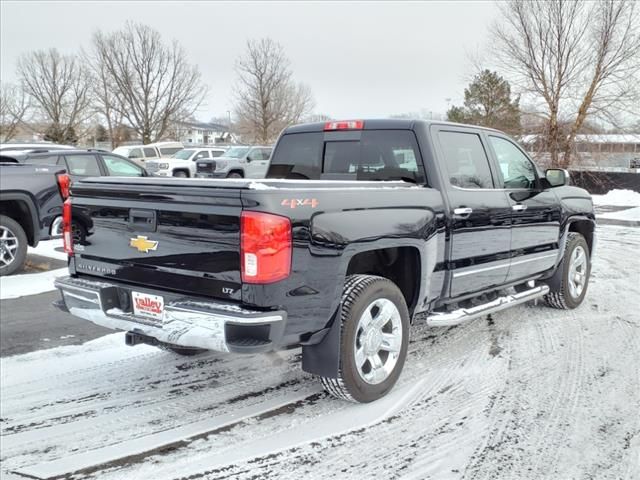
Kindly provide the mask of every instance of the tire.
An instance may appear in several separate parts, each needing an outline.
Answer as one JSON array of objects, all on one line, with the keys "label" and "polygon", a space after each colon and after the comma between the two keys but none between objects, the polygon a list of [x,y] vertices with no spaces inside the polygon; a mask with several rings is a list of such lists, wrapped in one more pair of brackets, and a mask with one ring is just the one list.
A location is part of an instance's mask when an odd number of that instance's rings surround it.
[{"label": "tire", "polygon": [[236,172],[232,172],[228,174],[226,178],[243,178],[243,177],[240,173]]},{"label": "tire", "polygon": [[582,303],[587,291],[591,267],[590,262],[588,245],[585,239],[581,234],[574,232],[570,232],[566,242],[561,270],[557,274],[561,275],[560,282],[556,283],[560,286],[553,289],[545,297],[546,302],[551,307],[559,309],[575,309]]},{"label": "tire", "polygon": [[28,244],[26,233],[20,224],[11,218],[0,214],[0,276],[10,275],[23,267],[26,259]]},{"label": "tire", "polygon": [[173,177],[182,178],[188,178],[188,174],[186,172],[182,171],[176,171],[173,173]]},{"label": "tire", "polygon": [[183,356],[194,356],[202,353],[207,350],[193,347],[185,347],[177,345],[164,343],[159,343],[157,346],[161,349],[167,351]]},{"label": "tire", "polygon": [[[393,387],[400,375],[406,358],[410,329],[409,314],[403,294],[393,282],[383,277],[367,275],[352,275],[347,278],[343,291],[339,315],[336,321],[340,321],[341,327],[339,370],[337,378],[321,377],[321,381],[327,392],[338,398],[354,402],[365,403],[372,402],[386,395]],[[387,346],[382,345],[386,334]],[[378,316],[385,310],[388,312],[382,317]],[[374,361],[378,367],[374,369]],[[375,322],[384,322],[380,325]]]}]

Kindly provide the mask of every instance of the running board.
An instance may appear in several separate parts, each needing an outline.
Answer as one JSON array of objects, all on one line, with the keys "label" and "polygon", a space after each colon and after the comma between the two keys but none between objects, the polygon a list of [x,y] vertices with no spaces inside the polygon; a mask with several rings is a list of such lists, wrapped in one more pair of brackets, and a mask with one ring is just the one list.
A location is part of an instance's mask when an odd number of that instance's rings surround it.
[{"label": "running board", "polygon": [[438,313],[434,312],[427,316],[426,324],[433,327],[454,326],[473,319],[509,308],[546,295],[549,291],[549,287],[545,285],[541,285],[522,292],[504,296],[484,304],[469,308],[463,308],[449,312]]}]

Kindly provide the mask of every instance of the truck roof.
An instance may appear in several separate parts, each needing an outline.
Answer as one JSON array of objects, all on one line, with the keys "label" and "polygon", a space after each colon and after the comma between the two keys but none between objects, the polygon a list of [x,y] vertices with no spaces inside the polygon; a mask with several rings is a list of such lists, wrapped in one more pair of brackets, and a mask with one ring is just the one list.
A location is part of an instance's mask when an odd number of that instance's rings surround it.
[{"label": "truck roof", "polygon": [[[363,119],[364,125],[362,130],[403,130],[412,129],[418,124],[426,126],[433,125],[446,125],[480,129],[494,131],[498,130],[482,126],[458,123],[439,120],[407,119]],[[301,124],[291,126],[285,129],[283,134],[294,133],[321,132],[325,130],[326,123],[335,121],[330,120],[326,122],[320,122]]]}]

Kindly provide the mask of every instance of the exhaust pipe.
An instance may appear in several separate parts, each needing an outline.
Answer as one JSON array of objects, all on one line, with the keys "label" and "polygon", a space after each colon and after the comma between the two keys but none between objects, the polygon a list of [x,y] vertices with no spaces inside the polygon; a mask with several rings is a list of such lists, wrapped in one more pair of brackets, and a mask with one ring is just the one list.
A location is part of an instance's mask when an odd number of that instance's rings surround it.
[{"label": "exhaust pipe", "polygon": [[519,293],[501,297],[484,304],[469,308],[463,308],[448,312],[433,312],[428,316],[426,321],[427,325],[434,327],[453,326],[458,325],[467,321],[506,309],[546,295],[549,291],[548,285],[541,285]]}]

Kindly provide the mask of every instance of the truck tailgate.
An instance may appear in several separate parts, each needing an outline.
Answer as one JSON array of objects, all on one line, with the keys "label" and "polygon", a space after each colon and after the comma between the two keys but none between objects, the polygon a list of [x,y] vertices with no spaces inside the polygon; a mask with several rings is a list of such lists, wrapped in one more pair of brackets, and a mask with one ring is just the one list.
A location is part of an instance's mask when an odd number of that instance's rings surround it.
[{"label": "truck tailgate", "polygon": [[146,287],[226,299],[240,300],[241,291],[240,262],[240,217],[242,208],[240,196],[241,185],[237,184],[230,188],[195,182],[172,182],[166,185],[149,179],[134,179],[130,181],[121,178],[102,181],[93,180],[74,183],[72,191],[73,219],[83,225],[87,232],[86,239],[74,245],[74,256],[70,267],[80,274],[113,279]]}]

